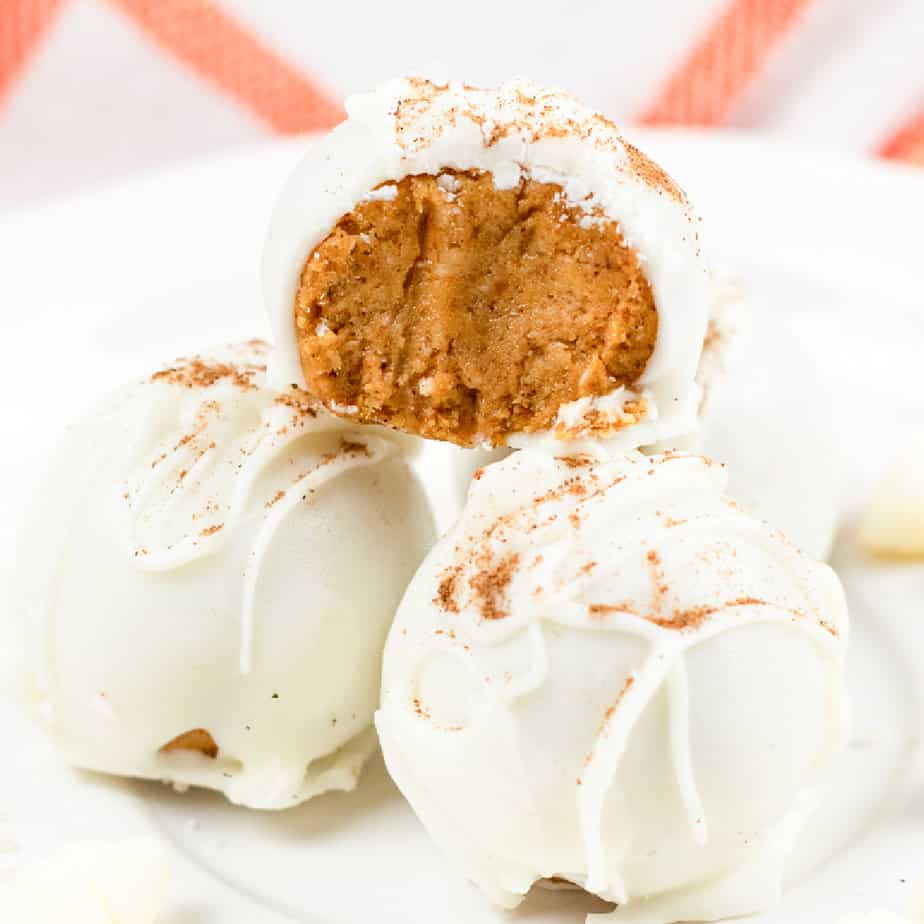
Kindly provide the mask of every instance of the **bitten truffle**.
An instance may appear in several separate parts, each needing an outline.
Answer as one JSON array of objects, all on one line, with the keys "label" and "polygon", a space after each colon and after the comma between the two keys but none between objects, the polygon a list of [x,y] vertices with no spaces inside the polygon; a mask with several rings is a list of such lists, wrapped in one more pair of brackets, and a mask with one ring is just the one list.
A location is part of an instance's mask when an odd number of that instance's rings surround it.
[{"label": "bitten truffle", "polygon": [[277,383],[303,385],[336,415],[466,446],[546,446],[569,453],[596,445],[622,449],[667,440],[695,430],[701,393],[696,374],[716,285],[700,247],[699,224],[683,192],[665,172],[625,140],[612,123],[566,94],[515,81],[490,90],[409,78],[348,102],[349,119],[311,149],[282,192],[272,223],[265,256],[265,291],[279,353],[271,375]]}]

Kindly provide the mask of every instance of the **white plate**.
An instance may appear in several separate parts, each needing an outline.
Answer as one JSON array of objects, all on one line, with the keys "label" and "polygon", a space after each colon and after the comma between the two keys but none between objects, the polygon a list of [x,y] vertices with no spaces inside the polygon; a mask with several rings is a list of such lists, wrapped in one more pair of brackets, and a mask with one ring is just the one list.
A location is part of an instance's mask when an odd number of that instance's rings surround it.
[{"label": "white plate", "polygon": [[[215,343],[264,333],[257,268],[272,199],[303,144],[288,142],[157,174],[0,219],[0,332],[7,349],[0,377],[0,482],[4,515],[0,524],[0,580],[12,572],[17,523],[36,484],[34,473],[63,426],[109,388],[175,355]],[[101,778],[64,768],[41,736],[7,706],[0,709],[0,841],[19,845],[0,866],[71,840],[157,831],[174,845],[176,877],[164,924],[260,924],[328,920],[486,924],[504,921],[577,922],[593,904],[577,893],[537,892],[512,916],[495,912],[445,865],[376,760],[353,795],[330,795],[283,814],[259,814],[236,808],[211,793],[176,794],[159,785]],[[911,421],[924,430],[924,391],[919,370],[924,339],[924,281],[919,220],[924,211],[924,178],[911,172],[733,137],[645,133],[640,141],[677,176],[706,216],[710,247],[745,280],[760,311],[773,312],[817,346],[818,366],[833,384],[847,412],[840,460],[858,500]],[[838,557],[854,614],[850,677],[855,709],[853,742],[833,795],[814,821],[789,867],[790,888],[783,908],[754,920],[766,924],[820,924],[848,911],[885,907],[901,911],[924,864],[924,779],[919,743],[924,708],[924,606],[924,574],[915,568],[872,568],[842,543]],[[786,358],[769,344],[765,361],[786,376]]]}]

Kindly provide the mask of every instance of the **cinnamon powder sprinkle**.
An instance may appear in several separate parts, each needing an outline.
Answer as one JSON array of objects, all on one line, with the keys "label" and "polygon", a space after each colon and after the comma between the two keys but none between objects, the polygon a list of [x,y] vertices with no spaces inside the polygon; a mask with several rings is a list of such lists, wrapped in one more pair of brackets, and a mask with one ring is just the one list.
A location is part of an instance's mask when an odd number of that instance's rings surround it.
[{"label": "cinnamon powder sprinkle", "polygon": [[588,613],[591,618],[599,619],[613,613],[624,613],[632,615],[639,615],[631,604],[626,602],[615,604],[590,604],[588,607]]},{"label": "cinnamon powder sprinkle", "polygon": [[229,380],[234,386],[246,390],[252,390],[257,387],[253,381],[255,376],[265,373],[267,367],[262,364],[243,363],[239,365],[223,362],[212,362],[200,357],[195,357],[186,361],[154,373],[149,382],[163,382],[185,388],[207,388],[223,380]]},{"label": "cinnamon powder sprinkle", "polygon": [[598,733],[602,734],[605,726],[613,716],[620,704],[635,682],[635,677],[631,675],[627,677],[622,688],[613,702],[606,710]]},{"label": "cinnamon powder sprinkle", "polygon": [[[546,521],[537,520],[536,511],[545,504],[561,500],[569,493],[581,496],[585,502],[604,495],[627,478],[622,473],[601,486],[597,477],[592,471],[590,474],[566,479],[559,485],[532,499],[526,507],[501,515],[482,531],[481,537],[486,540],[505,529],[515,528],[518,521],[527,518],[526,530],[532,532],[538,528],[549,525],[556,520],[557,514],[553,513]],[[575,491],[574,485],[581,485]]]},{"label": "cinnamon powder sprinkle", "polygon": [[669,615],[664,615],[657,613],[641,614],[628,602],[609,604],[596,603],[588,605],[588,614],[591,619],[599,619],[613,613],[621,613],[636,616],[664,629],[678,631],[693,630],[702,625],[708,617],[730,608],[751,605],[759,606],[770,605],[767,601],[752,597],[742,597],[714,605],[705,605],[679,610]]},{"label": "cinnamon powder sprinkle", "polygon": [[[507,87],[509,95],[493,99],[489,109],[478,98],[463,98],[439,112],[435,119],[426,120],[434,110],[440,97],[450,91],[449,85],[436,83],[419,77],[408,78],[410,92],[397,102],[392,112],[396,142],[406,151],[420,151],[431,145],[448,129],[457,125],[461,117],[478,126],[484,147],[490,148],[512,134],[532,143],[545,139],[572,137],[587,141],[600,150],[625,153],[629,171],[648,186],[685,205],[685,195],[664,170],[623,139],[616,124],[601,114],[575,109],[571,115],[572,97],[544,90],[529,93],[522,87]],[[463,84],[463,91],[477,93],[479,88]]]},{"label": "cinnamon powder sprinkle", "polygon": [[285,492],[281,490],[277,490],[273,497],[267,502],[266,501],[265,507],[268,509],[272,507],[277,503],[285,496]]},{"label": "cinnamon powder sprinkle", "polygon": [[591,465],[593,460],[590,457],[582,455],[578,455],[574,456],[557,457],[556,461],[560,462],[572,469],[586,467]]},{"label": "cinnamon powder sprinkle", "polygon": [[484,620],[496,620],[506,618],[508,614],[506,607],[508,586],[520,561],[520,555],[512,552],[491,568],[486,567],[470,579],[469,585],[476,595],[478,608]]},{"label": "cinnamon powder sprinkle", "polygon": [[456,585],[462,570],[460,565],[448,568],[444,571],[432,602],[446,612],[459,613],[459,607],[456,598]]},{"label": "cinnamon powder sprinkle", "polygon": [[715,348],[724,339],[722,329],[715,320],[710,318],[707,325],[707,330],[704,338],[703,347],[704,354]]},{"label": "cinnamon powder sprinkle", "polygon": [[315,418],[318,412],[317,407],[317,402],[308,393],[293,384],[289,392],[281,393],[274,399],[274,403],[288,407],[302,417]]},{"label": "cinnamon powder sprinkle", "polygon": [[676,201],[681,203],[685,202],[684,194],[667,173],[638,149],[626,141],[622,141],[633,173],[647,185],[652,188],[664,193]]},{"label": "cinnamon powder sprinkle", "polygon": [[[608,723],[619,707],[624,698],[631,689],[635,682],[635,676],[629,675],[626,679],[620,691],[617,695],[615,699],[606,710],[597,731],[598,738],[604,734]],[[585,769],[592,762],[594,754],[591,752],[585,755],[584,762]],[[577,785],[582,785],[582,780],[579,776],[576,781]]]},{"label": "cinnamon powder sprinkle", "polygon": [[340,442],[336,451],[326,453],[321,456],[319,467],[327,465],[334,461],[341,455],[360,455],[371,458],[372,454],[367,445],[362,443],[341,438]]},{"label": "cinnamon powder sprinkle", "polygon": [[671,528],[683,525],[689,521],[685,518],[674,518],[669,515],[658,512],[658,515],[662,522],[662,525],[666,528]]},{"label": "cinnamon powder sprinkle", "polygon": [[224,528],[224,524],[217,524],[202,529],[199,534],[203,538],[211,536],[222,530]]},{"label": "cinnamon powder sprinkle", "polygon": [[767,601],[751,597],[742,597],[717,605],[710,606],[706,605],[678,611],[667,617],[649,615],[644,617],[650,622],[662,628],[683,631],[697,628],[710,616],[729,608],[742,606],[757,605],[768,605]]},{"label": "cinnamon powder sprinkle", "polygon": [[665,581],[663,567],[659,554],[654,550],[650,550],[646,557],[649,564],[649,568],[654,591],[654,607],[656,611],[660,612],[665,597],[669,589]]},{"label": "cinnamon powder sprinkle", "polygon": [[371,455],[369,448],[366,444],[341,438],[339,449],[341,453],[363,455],[367,457]]}]

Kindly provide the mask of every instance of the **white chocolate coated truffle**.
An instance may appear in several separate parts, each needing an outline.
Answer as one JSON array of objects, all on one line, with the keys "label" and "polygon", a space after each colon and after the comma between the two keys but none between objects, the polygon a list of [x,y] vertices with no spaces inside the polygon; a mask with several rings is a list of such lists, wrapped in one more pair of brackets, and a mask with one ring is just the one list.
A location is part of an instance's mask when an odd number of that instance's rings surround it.
[{"label": "white chocolate coated truffle", "polygon": [[434,538],[429,507],[398,443],[380,431],[347,426],[315,406],[302,391],[274,392],[263,384],[267,349],[257,342],[186,360],[120,391],[97,414],[73,428],[55,456],[30,537],[23,544],[20,566],[27,643],[23,698],[68,760],[83,768],[222,790],[233,802],[257,808],[283,808],[330,789],[351,789],[375,742],[371,721],[378,700],[381,648],[401,593]]},{"label": "white chocolate coated truffle", "polygon": [[584,465],[524,451],[488,467],[472,484],[467,506],[457,526],[437,544],[410,584],[389,635],[383,667],[383,699],[376,721],[388,768],[428,830],[463,873],[500,906],[515,906],[537,879],[562,878],[619,905],[616,920],[638,922],[709,920],[760,910],[779,897],[782,863],[845,736],[846,605],[838,579],[828,567],[808,559],[771,527],[746,515],[723,496],[724,470],[699,456],[668,454]]},{"label": "white chocolate coated truffle", "polygon": [[[624,241],[637,256],[653,294],[659,320],[654,350],[638,382],[595,397],[582,397],[561,406],[550,432],[514,433],[507,442],[514,447],[544,447],[559,453],[566,442],[576,451],[635,448],[695,431],[701,394],[696,375],[712,299],[721,296],[700,245],[699,224],[686,199],[672,181],[625,140],[613,124],[561,90],[542,89],[520,78],[493,89],[480,89],[453,82],[441,87],[423,79],[396,79],[371,93],[347,99],[348,119],[312,147],[284,187],[272,219],[264,256],[264,292],[278,352],[269,375],[275,384],[304,383],[296,336],[295,298],[305,261],[341,218],[368,198],[388,198],[396,193],[395,183],[410,175],[438,175],[445,169],[491,173],[496,188],[513,188],[524,178],[560,186],[565,202],[586,211],[589,223],[602,217],[617,222]],[[334,410],[349,417],[349,407]]]}]

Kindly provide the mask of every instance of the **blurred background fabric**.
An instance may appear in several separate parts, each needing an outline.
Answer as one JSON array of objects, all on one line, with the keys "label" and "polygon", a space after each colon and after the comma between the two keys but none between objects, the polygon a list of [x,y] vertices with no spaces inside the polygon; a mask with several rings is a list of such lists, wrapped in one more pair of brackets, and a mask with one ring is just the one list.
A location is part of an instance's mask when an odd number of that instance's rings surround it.
[{"label": "blurred background fabric", "polygon": [[569,89],[619,122],[748,130],[801,143],[872,154],[924,165],[924,0],[515,0],[351,0],[0,0],[0,208],[22,205],[151,168],[258,142],[268,137],[329,128],[343,118],[343,97],[404,73],[491,86],[515,74]]}]

